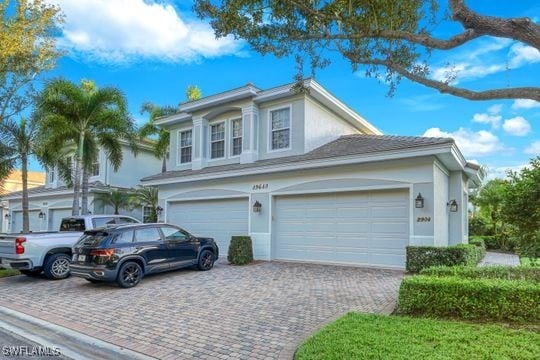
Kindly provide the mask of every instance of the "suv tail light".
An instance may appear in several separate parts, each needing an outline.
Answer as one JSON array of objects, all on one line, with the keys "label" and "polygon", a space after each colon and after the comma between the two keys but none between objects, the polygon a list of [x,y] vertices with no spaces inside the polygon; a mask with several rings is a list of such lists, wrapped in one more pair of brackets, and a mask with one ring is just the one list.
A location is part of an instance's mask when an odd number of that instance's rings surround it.
[{"label": "suv tail light", "polygon": [[25,250],[23,243],[26,242],[26,238],[22,237],[19,237],[15,239],[15,253],[19,255],[20,254],[24,254]]},{"label": "suv tail light", "polygon": [[115,249],[94,249],[96,250],[91,250],[90,255],[92,256],[105,257],[109,257],[113,255],[114,255]]}]

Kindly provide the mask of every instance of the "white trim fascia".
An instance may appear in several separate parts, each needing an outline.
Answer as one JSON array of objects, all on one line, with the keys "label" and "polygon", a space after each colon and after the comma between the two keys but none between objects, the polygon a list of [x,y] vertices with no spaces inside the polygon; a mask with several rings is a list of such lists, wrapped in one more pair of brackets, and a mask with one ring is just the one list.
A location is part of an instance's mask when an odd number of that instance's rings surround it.
[{"label": "white trim fascia", "polygon": [[242,87],[235,89],[227,91],[223,93],[213,95],[197,100],[181,104],[180,108],[182,112],[189,112],[198,110],[205,107],[212,106],[249,97],[254,97],[261,90],[250,84],[249,84]]},{"label": "white trim fascia", "polygon": [[164,126],[173,125],[173,124],[182,122],[187,121],[192,119],[192,115],[187,113],[182,112],[168,116],[163,117],[156,120],[155,123],[157,126]]},{"label": "white trim fascia", "polygon": [[195,201],[200,201],[218,199],[222,200],[224,199],[228,199],[249,198],[251,194],[245,193],[247,194],[233,194],[229,195],[213,196],[201,196],[199,197],[195,196],[178,199],[173,198],[179,194],[176,194],[172,197],[166,198],[162,198],[162,200],[164,200],[168,203],[186,202]]},{"label": "white trim fascia", "polygon": [[449,170],[436,158],[435,157],[434,164],[439,170],[441,170],[446,176],[450,176]]},{"label": "white trim fascia", "polygon": [[146,185],[162,185],[178,183],[182,183],[200,180],[209,180],[222,178],[264,174],[273,172],[277,172],[299,170],[333,166],[346,165],[362,163],[382,161],[425,156],[429,156],[446,153],[450,150],[448,144],[444,144],[407,151],[390,151],[383,154],[368,155],[364,155],[360,158],[357,156],[349,156],[335,157],[327,159],[319,159],[315,160],[265,166],[255,168],[237,169],[216,173],[195,175],[176,178],[169,178],[167,179],[140,181]]},{"label": "white trim fascia", "polygon": [[291,195],[314,194],[322,194],[344,192],[353,192],[366,191],[379,190],[402,189],[410,189],[412,185],[408,184],[393,184],[391,185],[376,185],[364,186],[341,188],[335,188],[324,190],[320,189],[308,190],[277,191],[271,192],[271,196],[287,196]]}]

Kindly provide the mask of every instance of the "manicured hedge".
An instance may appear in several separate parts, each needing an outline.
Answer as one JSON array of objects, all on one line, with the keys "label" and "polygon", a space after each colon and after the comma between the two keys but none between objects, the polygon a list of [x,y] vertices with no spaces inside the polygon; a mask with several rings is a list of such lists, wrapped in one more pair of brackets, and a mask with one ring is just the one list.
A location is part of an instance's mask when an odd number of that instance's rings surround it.
[{"label": "manicured hedge", "polygon": [[423,269],[434,266],[451,266],[462,265],[475,266],[482,258],[482,252],[478,246],[467,244],[461,244],[447,247],[421,246],[408,246],[406,252],[406,271],[415,273],[419,272]]},{"label": "manicured hedge", "polygon": [[475,245],[476,247],[478,262],[484,258],[486,254],[486,249],[487,249],[484,241],[480,238],[474,238],[469,240],[469,244],[471,245]]},{"label": "manicured hedge", "polygon": [[540,322],[540,284],[527,281],[492,279],[466,279],[455,277],[441,277],[420,275],[406,278],[402,281],[399,293],[398,312],[404,314],[444,318],[459,318],[473,320],[510,321],[534,323]]},{"label": "manicured hedge", "polygon": [[231,264],[238,265],[244,265],[253,262],[253,256],[252,241],[249,236],[232,236],[230,244],[228,250],[228,260]]},{"label": "manicured hedge", "polygon": [[540,283],[540,268],[529,266],[519,266],[515,267],[511,266],[487,266],[479,267],[457,266],[450,267],[446,266],[438,266],[421,270],[420,275],[430,275],[439,277],[456,276],[461,278],[474,279],[493,279],[520,280],[531,281]]}]

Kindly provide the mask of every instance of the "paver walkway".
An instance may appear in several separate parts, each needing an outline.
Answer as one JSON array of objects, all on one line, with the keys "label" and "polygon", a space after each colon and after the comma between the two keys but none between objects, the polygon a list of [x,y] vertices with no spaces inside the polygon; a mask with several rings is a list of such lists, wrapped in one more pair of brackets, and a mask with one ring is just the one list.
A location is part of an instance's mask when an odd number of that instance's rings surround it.
[{"label": "paver walkway", "polygon": [[485,258],[480,262],[479,266],[486,266],[503,265],[516,266],[520,265],[520,261],[518,256],[514,254],[501,253],[495,252],[487,252]]},{"label": "paver walkway", "polygon": [[91,284],[81,278],[71,278],[60,282],[21,276],[0,279],[0,305],[160,359],[276,359],[284,349],[340,314],[350,311],[379,312],[396,302],[399,285],[404,273],[399,271],[291,263],[264,262],[241,267],[218,263],[212,271],[183,270],[146,277],[136,288],[123,289],[107,284]]}]

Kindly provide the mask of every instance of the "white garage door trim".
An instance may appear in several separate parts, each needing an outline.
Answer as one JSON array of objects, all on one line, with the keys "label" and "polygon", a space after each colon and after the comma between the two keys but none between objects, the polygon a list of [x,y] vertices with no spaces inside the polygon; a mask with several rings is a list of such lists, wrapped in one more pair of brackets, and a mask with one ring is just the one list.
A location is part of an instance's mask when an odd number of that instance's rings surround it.
[{"label": "white garage door trim", "polygon": [[[215,197],[175,200],[166,200],[166,213],[165,215],[168,223],[172,223],[184,228],[198,236],[206,236],[215,238],[220,250],[220,257],[227,257],[228,245],[230,241],[230,235],[249,235],[249,222],[250,198],[247,196],[230,196],[226,197]],[[240,223],[242,230],[225,231],[225,233],[230,233],[225,236],[226,237],[215,234],[217,233],[212,231],[211,225],[208,225],[205,229],[197,230],[190,229],[189,222],[183,223],[181,220],[175,221],[170,220],[171,211],[171,207],[177,204],[195,204],[198,206],[206,206],[211,207],[213,202],[224,203],[228,201],[236,202],[238,201],[245,202],[245,204],[236,204],[239,205],[246,205],[242,210],[241,218],[245,220]],[[223,214],[223,218],[224,220],[228,214]],[[210,218],[209,221],[211,221],[216,218]],[[245,218],[243,215],[245,210]]]},{"label": "white garage door trim", "polygon": [[[408,186],[381,190],[342,192],[317,192],[286,194],[272,196],[273,211],[272,234],[272,258],[292,261],[360,265],[393,268],[404,268],[405,247],[410,242],[411,221],[410,190]],[[400,207],[390,206],[397,211],[392,216],[395,234],[386,231],[385,220],[389,214],[384,210],[376,215],[373,211],[374,205],[386,197],[391,203],[396,202]],[[320,225],[322,229],[310,236],[314,238],[319,235],[320,246],[313,246],[303,227],[307,223],[312,229]],[[373,248],[373,237],[388,240],[388,251],[386,247]],[[363,241],[363,245],[347,251],[346,241]],[[335,247],[331,245],[340,236],[333,233],[343,229],[343,243]],[[348,215],[355,216],[366,220],[360,222],[340,221],[346,220]],[[290,222],[283,217],[287,212],[292,216],[299,216]],[[283,245],[284,236],[288,231],[288,243]],[[317,219],[326,219],[326,225],[322,223]],[[403,246],[403,251],[395,252]],[[330,214],[339,214],[332,218]],[[334,230],[326,230],[330,226]],[[350,209],[343,210],[343,206]],[[363,237],[356,236],[361,233]]]}]

